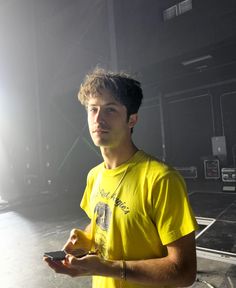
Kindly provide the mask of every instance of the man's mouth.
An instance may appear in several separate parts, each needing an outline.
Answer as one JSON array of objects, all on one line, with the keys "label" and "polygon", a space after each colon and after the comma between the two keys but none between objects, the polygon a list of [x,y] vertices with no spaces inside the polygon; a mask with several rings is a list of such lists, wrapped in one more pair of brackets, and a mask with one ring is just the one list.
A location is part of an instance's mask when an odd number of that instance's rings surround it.
[{"label": "man's mouth", "polygon": [[100,129],[97,129],[93,130],[93,133],[101,134],[106,133],[108,133],[108,130]]}]

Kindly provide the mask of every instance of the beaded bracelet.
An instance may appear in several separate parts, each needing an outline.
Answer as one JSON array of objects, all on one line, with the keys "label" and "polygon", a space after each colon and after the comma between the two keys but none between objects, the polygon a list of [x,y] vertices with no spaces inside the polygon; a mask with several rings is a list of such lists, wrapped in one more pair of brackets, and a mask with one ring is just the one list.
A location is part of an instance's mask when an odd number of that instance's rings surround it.
[{"label": "beaded bracelet", "polygon": [[126,264],[125,260],[122,260],[122,264],[121,277],[122,280],[126,280],[127,278],[126,271],[127,273],[126,268]]}]

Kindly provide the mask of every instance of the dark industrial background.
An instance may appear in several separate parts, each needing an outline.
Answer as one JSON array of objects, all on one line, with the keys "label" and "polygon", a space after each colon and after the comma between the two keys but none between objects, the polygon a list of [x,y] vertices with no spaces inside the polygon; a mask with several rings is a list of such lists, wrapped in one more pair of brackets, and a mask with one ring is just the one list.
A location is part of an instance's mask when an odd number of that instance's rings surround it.
[{"label": "dark industrial background", "polygon": [[133,138],[138,147],[168,163],[180,171],[186,180],[190,200],[200,228],[196,233],[198,264],[197,280],[193,287],[203,287],[234,288],[236,284],[236,172],[236,0],[35,0],[0,0],[0,252],[0,286],[6,288],[24,287],[59,288],[91,287],[91,277],[70,279],[53,273],[41,259],[45,251],[60,249],[68,238],[70,230],[75,227],[82,228],[89,222],[79,206],[85,185],[88,171],[102,160],[99,149],[93,146],[87,127],[86,112],[77,99],[78,90],[86,74],[96,66],[115,71],[126,71],[142,82],[144,101],[139,113],[139,121],[134,130]]},{"label": "dark industrial background", "polygon": [[78,0],[0,0],[0,50],[1,58],[0,75],[1,79],[0,128],[1,183],[0,188],[0,196],[7,201],[49,190],[61,193],[77,193],[79,199],[82,194],[88,170],[101,160],[99,153],[93,146],[87,131],[86,114],[77,99],[77,92],[85,74],[98,65],[108,69],[129,72],[143,83],[144,100],[134,138],[139,147],[176,167],[195,167],[197,171],[197,181],[217,182],[222,180],[205,180],[204,169],[204,160],[214,157],[212,147],[212,137],[225,136],[226,154],[219,158],[221,167],[235,167],[236,141],[236,6],[235,0],[194,0],[190,1],[148,0],[117,1],[93,0],[82,1]]}]

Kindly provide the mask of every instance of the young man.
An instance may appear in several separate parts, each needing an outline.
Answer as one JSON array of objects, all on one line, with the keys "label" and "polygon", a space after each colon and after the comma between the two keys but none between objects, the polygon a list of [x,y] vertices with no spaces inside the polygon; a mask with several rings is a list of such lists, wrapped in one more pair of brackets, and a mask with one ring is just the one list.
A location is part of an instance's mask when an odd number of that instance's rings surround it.
[{"label": "young man", "polygon": [[[63,261],[55,262],[45,259],[56,272],[74,276],[93,275],[93,288],[132,287],[181,287],[190,285],[194,282],[196,273],[196,263],[195,232],[197,224],[188,201],[185,184],[181,176],[172,168],[137,148],[133,142],[131,135],[138,118],[137,113],[142,101],[142,91],[139,82],[124,74],[116,74],[97,69],[87,76],[81,87],[78,98],[87,110],[89,130],[94,144],[100,148],[104,162],[92,169],[88,175],[87,184],[81,204],[91,221],[84,233],[77,229],[73,229],[64,249],[69,253]],[[78,248],[95,252],[80,258],[74,256]]]}]

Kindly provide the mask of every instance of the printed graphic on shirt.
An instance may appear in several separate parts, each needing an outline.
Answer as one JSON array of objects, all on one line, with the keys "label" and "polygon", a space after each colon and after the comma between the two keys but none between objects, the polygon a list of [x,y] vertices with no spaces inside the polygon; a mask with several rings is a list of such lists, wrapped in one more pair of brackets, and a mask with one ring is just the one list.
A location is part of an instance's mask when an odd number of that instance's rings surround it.
[{"label": "printed graphic on shirt", "polygon": [[103,231],[107,231],[109,227],[111,216],[111,211],[109,206],[108,205],[108,204],[101,202],[99,202],[95,207],[94,211],[95,215],[97,215],[96,219],[96,223]]},{"label": "printed graphic on shirt", "polygon": [[95,207],[94,212],[96,216],[96,225],[101,229],[96,229],[95,242],[95,249],[100,252],[98,253],[103,257],[105,257],[108,251],[107,250],[107,232],[110,226],[111,214],[112,213],[110,208],[109,205],[103,202],[98,202]]},{"label": "printed graphic on shirt", "polygon": [[114,204],[114,206],[119,208],[124,212],[122,213],[126,214],[130,213],[130,209],[126,203],[126,202],[121,200],[118,195],[118,192],[114,193],[104,191],[104,189],[99,189],[99,191],[97,195],[97,197],[99,196],[107,200],[111,200]]},{"label": "printed graphic on shirt", "polygon": [[106,258],[108,254],[108,249],[107,245],[109,244],[107,240],[107,233],[102,233],[104,232],[98,230],[96,231],[95,240],[95,249],[101,257]]}]

